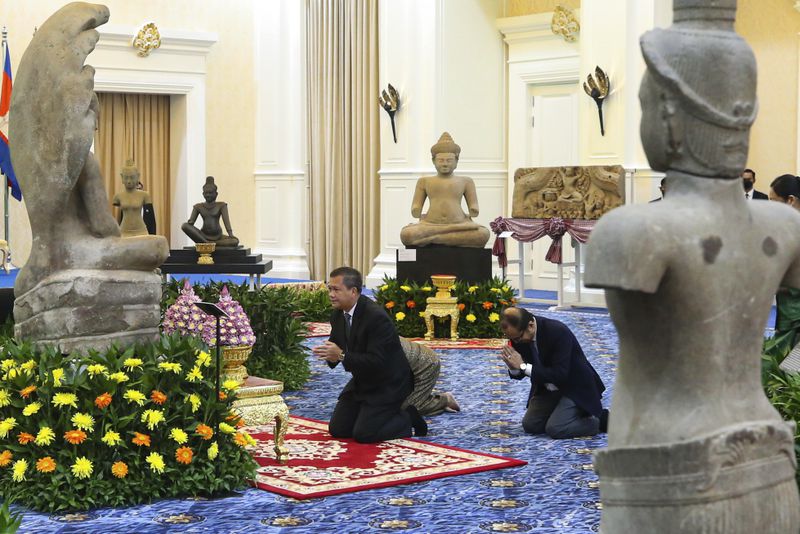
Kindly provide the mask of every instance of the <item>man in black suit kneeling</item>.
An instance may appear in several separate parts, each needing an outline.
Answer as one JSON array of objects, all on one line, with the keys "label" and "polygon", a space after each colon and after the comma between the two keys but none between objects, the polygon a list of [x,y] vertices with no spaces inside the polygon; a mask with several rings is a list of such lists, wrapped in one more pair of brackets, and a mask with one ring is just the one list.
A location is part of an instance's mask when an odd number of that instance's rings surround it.
[{"label": "man in black suit kneeling", "polygon": [[352,376],[340,395],[329,424],[329,433],[336,438],[352,438],[361,443],[370,443],[411,436],[413,426],[416,436],[424,436],[427,432],[427,424],[412,405],[402,411],[401,405],[413,389],[413,376],[392,320],[380,306],[361,294],[362,278],[360,271],[347,267],[339,267],[330,273],[328,285],[329,297],[334,308],[330,321],[332,329],[329,340],[311,350],[317,357],[326,361],[332,369],[340,363]]},{"label": "man in black suit kneeling", "polygon": [[501,358],[507,366],[510,377],[516,379],[530,378],[531,384],[526,413],[521,423],[525,432],[533,434],[545,433],[552,438],[559,439],[593,435],[607,430],[608,410],[602,409],[601,396],[606,387],[585,356],[575,335],[562,322],[533,315],[524,308],[510,307],[503,311],[500,327],[510,343],[502,349]]}]

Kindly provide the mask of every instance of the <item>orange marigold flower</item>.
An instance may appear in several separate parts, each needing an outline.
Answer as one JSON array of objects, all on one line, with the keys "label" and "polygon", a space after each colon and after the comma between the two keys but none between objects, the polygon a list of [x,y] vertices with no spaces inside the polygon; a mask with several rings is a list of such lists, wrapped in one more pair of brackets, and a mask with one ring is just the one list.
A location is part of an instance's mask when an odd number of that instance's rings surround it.
[{"label": "orange marigold flower", "polygon": [[13,458],[13,456],[12,452],[8,450],[4,450],[0,455],[0,467],[4,467],[8,466],[11,462]]},{"label": "orange marigold flower", "polygon": [[197,427],[195,432],[204,440],[209,440],[213,436],[213,432],[212,428],[204,424],[199,424]]},{"label": "orange marigold flower", "polygon": [[20,432],[18,436],[18,440],[21,445],[25,445],[35,440],[35,436],[25,432]]},{"label": "orange marigold flower", "polygon": [[56,468],[56,463],[51,457],[47,456],[38,460],[36,463],[36,470],[40,472],[46,473],[53,472]]},{"label": "orange marigold flower", "polygon": [[466,307],[467,306],[463,303],[459,303],[458,306],[459,311],[463,311]]},{"label": "orange marigold flower", "polygon": [[94,402],[96,406],[100,409],[106,408],[111,402],[113,397],[108,393],[104,393],[97,397]]},{"label": "orange marigold flower", "polygon": [[386,303],[385,306],[387,309],[391,310],[395,305],[394,301],[390,301]]},{"label": "orange marigold flower", "polygon": [[150,397],[152,401],[156,404],[161,405],[163,405],[166,400],[167,400],[167,396],[163,393],[162,392],[157,390],[153,390],[151,393]]},{"label": "orange marigold flower", "polygon": [[482,306],[484,309],[488,310],[493,308],[494,306],[494,304],[490,302],[486,301],[485,301]]},{"label": "orange marigold flower", "polygon": [[135,436],[132,441],[133,444],[140,446],[145,446],[150,447],[151,443],[150,442],[150,436],[136,432],[134,432]]},{"label": "orange marigold flower", "polygon": [[238,445],[244,448],[247,444],[247,440],[243,434],[238,432],[237,432],[234,437],[234,442]]},{"label": "orange marigold flower", "polygon": [[76,445],[81,443],[85,440],[87,436],[85,432],[81,430],[69,430],[64,435],[64,439],[70,443]]},{"label": "orange marigold flower", "polygon": [[177,461],[180,463],[188,465],[192,461],[193,455],[193,451],[189,448],[184,446],[177,449],[175,456]]},{"label": "orange marigold flower", "polygon": [[509,303],[505,300],[500,300],[500,304],[504,306],[505,306]]},{"label": "orange marigold flower", "polygon": [[240,418],[235,424],[236,428],[241,428],[245,426],[245,424],[244,420]]},{"label": "orange marigold flower", "polygon": [[19,394],[23,398],[27,399],[30,395],[32,393],[38,389],[33,384],[22,389]]},{"label": "orange marigold flower", "polygon": [[406,306],[410,309],[412,309],[416,307],[416,304],[414,300],[409,300],[406,302]]},{"label": "orange marigold flower", "polygon": [[227,395],[225,392],[221,391],[219,393],[219,400],[222,401],[226,400],[227,399]]},{"label": "orange marigold flower", "polygon": [[116,461],[112,466],[111,471],[114,476],[118,478],[124,478],[128,473],[128,468],[127,464],[121,461]]}]

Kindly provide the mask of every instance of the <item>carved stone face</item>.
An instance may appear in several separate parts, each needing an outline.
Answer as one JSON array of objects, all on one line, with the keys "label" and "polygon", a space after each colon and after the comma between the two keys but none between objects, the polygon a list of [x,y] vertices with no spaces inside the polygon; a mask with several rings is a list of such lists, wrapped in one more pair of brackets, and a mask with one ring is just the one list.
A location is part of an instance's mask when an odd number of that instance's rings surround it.
[{"label": "carved stone face", "polygon": [[668,112],[665,91],[658,87],[650,74],[646,72],[641,83],[639,95],[642,111],[640,127],[640,133],[643,147],[651,167],[654,170],[664,172],[670,167],[676,148],[676,140],[672,139],[669,122],[672,118]]},{"label": "carved stone face", "polygon": [[218,195],[216,187],[212,188],[203,188],[203,196],[207,203],[211,203],[215,201]]},{"label": "carved stone face", "polygon": [[139,181],[139,172],[121,172],[121,177],[123,184],[127,190],[131,190],[136,189],[137,185]]},{"label": "carved stone face", "polygon": [[438,153],[433,158],[434,165],[438,173],[442,175],[450,175],[456,169],[458,162],[458,157],[453,153]]}]

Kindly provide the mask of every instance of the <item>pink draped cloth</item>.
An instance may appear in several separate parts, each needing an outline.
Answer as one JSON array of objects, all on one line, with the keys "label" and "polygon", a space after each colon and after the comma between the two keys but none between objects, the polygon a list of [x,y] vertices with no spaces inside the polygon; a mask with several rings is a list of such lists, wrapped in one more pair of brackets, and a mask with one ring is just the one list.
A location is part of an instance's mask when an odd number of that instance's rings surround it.
[{"label": "pink draped cloth", "polygon": [[524,219],[499,217],[490,223],[490,227],[497,236],[492,250],[494,255],[498,257],[498,261],[501,267],[507,267],[507,260],[505,248],[505,239],[498,236],[505,231],[513,231],[512,237],[516,240],[522,242],[533,242],[545,236],[551,237],[552,241],[545,258],[549,262],[558,264],[562,263],[562,238],[566,232],[580,243],[586,243],[597,220],[580,220],[555,218],[549,219]]}]

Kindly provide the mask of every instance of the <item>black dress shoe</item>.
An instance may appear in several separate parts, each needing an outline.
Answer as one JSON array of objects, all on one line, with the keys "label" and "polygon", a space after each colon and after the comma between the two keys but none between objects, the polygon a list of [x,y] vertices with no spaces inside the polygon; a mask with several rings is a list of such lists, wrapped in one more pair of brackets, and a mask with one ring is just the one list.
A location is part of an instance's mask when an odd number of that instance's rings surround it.
[{"label": "black dress shoe", "polygon": [[412,426],[414,430],[414,435],[417,437],[422,437],[427,435],[428,427],[426,422],[423,417],[419,413],[415,406],[408,406],[406,410],[410,417]]},{"label": "black dress shoe", "polygon": [[608,429],[609,409],[603,409],[600,416],[599,421],[600,421],[599,426],[599,432],[606,433]]}]

